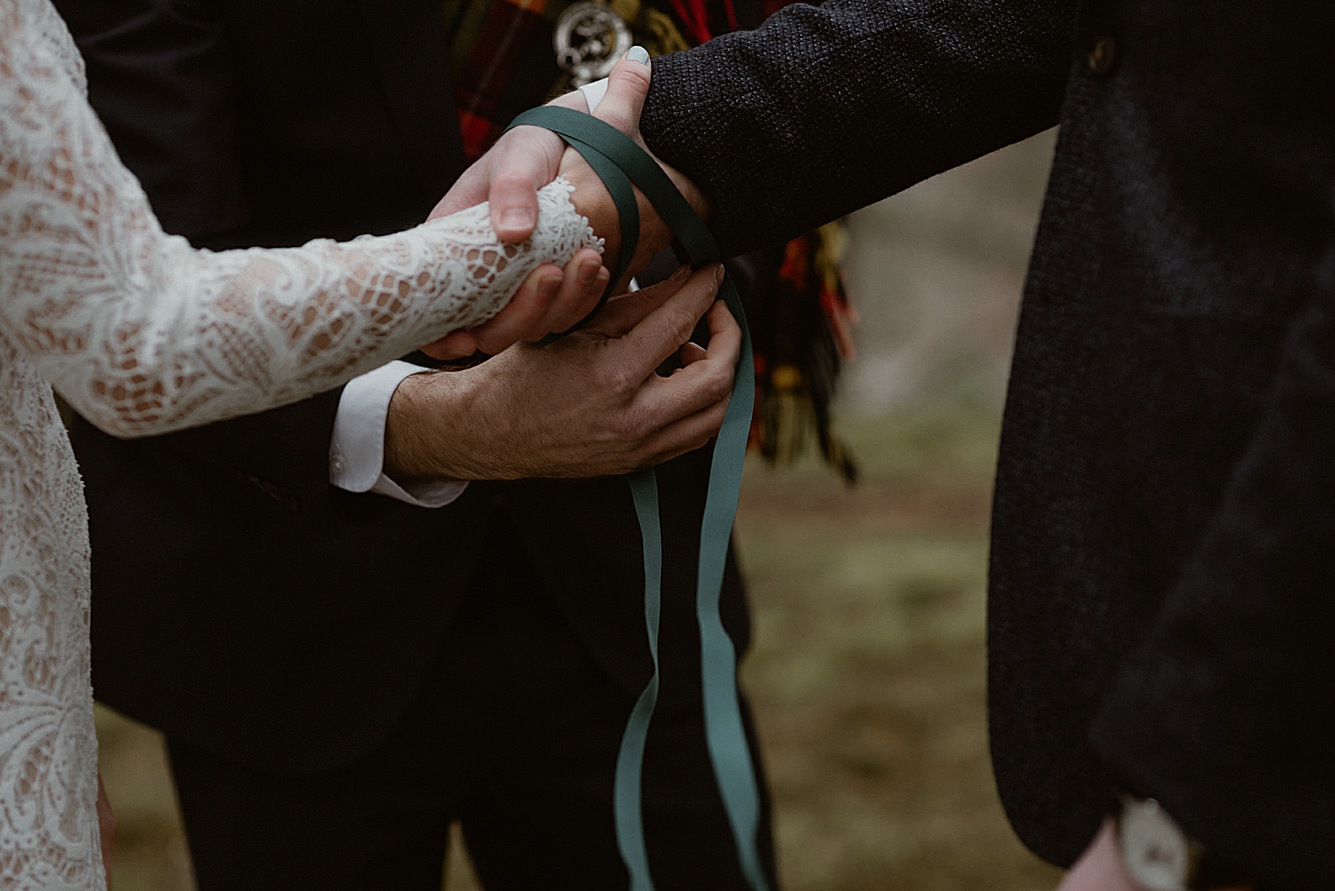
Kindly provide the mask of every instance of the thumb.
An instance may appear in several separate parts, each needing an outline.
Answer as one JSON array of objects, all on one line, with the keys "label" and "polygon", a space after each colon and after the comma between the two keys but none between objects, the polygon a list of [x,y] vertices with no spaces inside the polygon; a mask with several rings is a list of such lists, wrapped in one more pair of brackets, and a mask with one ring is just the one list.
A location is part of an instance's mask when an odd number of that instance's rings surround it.
[{"label": "thumb", "polygon": [[427,219],[432,220],[459,212],[473,206],[487,201],[490,184],[485,167],[475,165],[464,173],[434,207]]},{"label": "thumb", "polygon": [[649,90],[651,78],[651,68],[647,51],[643,47],[635,46],[630,49],[622,60],[617,63],[609,74],[606,94],[595,110],[595,115],[627,135],[633,135],[638,131],[639,119]]}]

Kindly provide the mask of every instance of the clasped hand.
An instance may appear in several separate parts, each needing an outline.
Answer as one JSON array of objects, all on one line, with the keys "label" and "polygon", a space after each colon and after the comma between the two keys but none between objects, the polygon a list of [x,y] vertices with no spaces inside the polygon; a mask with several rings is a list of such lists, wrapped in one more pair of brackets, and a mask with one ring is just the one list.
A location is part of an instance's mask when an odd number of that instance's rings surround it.
[{"label": "clasped hand", "polygon": [[[492,223],[503,241],[526,240],[536,224],[538,189],[560,174],[576,188],[571,200],[607,244],[607,257],[582,251],[563,270],[550,266],[537,270],[502,313],[478,329],[452,334],[428,348],[441,359],[480,351],[498,354],[470,370],[410,376],[393,396],[386,425],[385,470],[392,478],[406,484],[442,479],[507,479],[529,477],[587,477],[627,473],[700,447],[716,434],[726,410],[741,349],[741,329],[716,295],[723,268],[715,264],[691,274],[686,268],[657,286],[615,297],[579,330],[545,346],[532,345],[551,331],[566,330],[590,313],[606,286],[620,249],[618,217],[610,195],[582,157],[551,132],[532,126],[512,129],[462,177],[432,213],[433,219],[489,200]],[[638,120],[649,85],[650,66],[623,60],[613,71],[597,115],[638,141]],[[671,241],[671,233],[639,192],[642,235],[628,274],[633,274]],[[705,209],[699,194],[683,177],[668,171],[698,211]],[[581,92],[559,97],[553,104],[587,113]],[[705,347],[689,341],[702,319],[710,336]],[[658,369],[672,359],[677,369],[664,377]]]},{"label": "clasped hand", "polygon": [[[715,435],[725,415],[741,347],[741,330],[716,295],[723,268],[716,264],[692,273],[685,268],[659,285],[613,298],[595,318],[577,331],[547,346],[520,344],[475,367],[465,370],[412,376],[404,381],[392,400],[386,430],[385,469],[401,485],[447,479],[574,478],[624,474],[699,448]],[[690,342],[691,334],[703,316],[711,336],[705,347]],[[662,363],[675,358],[676,369],[666,377],[657,373]]]},{"label": "clasped hand", "polygon": [[[604,263],[616,269],[621,247],[617,211],[605,187],[579,153],[567,147],[560,136],[537,126],[519,126],[507,132],[486,155],[466,172],[432,212],[433,219],[489,200],[491,222],[502,241],[515,243],[528,238],[537,222],[537,190],[560,174],[575,186],[572,202],[606,244]],[[594,115],[628,136],[652,157],[640,133],[639,120],[650,85],[651,65],[622,59],[609,75],[606,93]],[[640,218],[640,239],[628,275],[643,269],[652,257],[671,243],[672,233],[639,189],[635,189]],[[700,190],[680,172],[657,161],[696,212],[707,218],[708,204]],[[582,91],[575,91],[557,98],[550,105],[590,112]]]}]

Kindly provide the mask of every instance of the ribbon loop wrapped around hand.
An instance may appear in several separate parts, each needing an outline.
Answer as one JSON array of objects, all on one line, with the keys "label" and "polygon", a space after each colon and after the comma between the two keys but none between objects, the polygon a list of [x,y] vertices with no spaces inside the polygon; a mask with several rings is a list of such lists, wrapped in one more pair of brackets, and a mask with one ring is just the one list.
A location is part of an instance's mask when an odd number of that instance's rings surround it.
[{"label": "ribbon loop wrapped around hand", "polygon": [[[727,550],[736,513],[755,390],[751,340],[741,300],[729,276],[724,276],[718,292],[742,328],[743,340],[732,396],[716,441],[701,532],[695,608],[701,635],[701,670],[705,731],[711,761],[738,852],[740,867],[753,891],[770,891],[758,847],[761,807],[757,776],[748,745],[738,696],[736,649],[723,626],[719,606]],[[622,241],[618,269],[612,277],[613,285],[623,277],[638,244],[639,215],[628,179],[638,186],[670,229],[694,266],[720,259],[713,235],[652,157],[627,136],[594,116],[559,107],[545,106],[520,114],[509,126],[535,125],[555,132],[580,153],[606,185],[619,212]],[[645,848],[641,800],[644,746],[657,697],[662,548],[655,474],[651,468],[631,476],[630,482],[643,537],[646,587],[645,615],[654,673],[632,711],[617,758],[614,798],[618,845],[631,877],[631,891],[650,891],[653,887]]]}]

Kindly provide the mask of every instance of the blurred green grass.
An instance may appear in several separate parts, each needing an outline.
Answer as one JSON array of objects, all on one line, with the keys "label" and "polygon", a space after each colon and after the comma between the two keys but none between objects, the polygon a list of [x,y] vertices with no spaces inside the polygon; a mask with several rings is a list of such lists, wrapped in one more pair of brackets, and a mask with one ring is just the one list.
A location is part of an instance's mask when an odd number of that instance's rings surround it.
[{"label": "blurred green grass", "polygon": [[993,407],[935,405],[846,422],[842,428],[865,466],[862,484],[847,493],[818,468],[778,472],[752,466],[746,480],[736,534],[756,613],[755,645],[745,671],[769,762],[785,886],[792,891],[858,891],[887,888],[1016,891],[1054,887],[1056,873],[1022,850],[1007,826],[992,787],[985,726],[984,621],[988,509],[999,416]]},{"label": "blurred green grass", "polygon": [[[755,464],[748,466],[737,527],[738,546],[754,600],[756,642],[743,673],[757,713],[775,799],[782,874],[788,891],[870,891],[876,889],[1028,891],[1053,887],[1055,874],[1022,850],[1009,832],[992,789],[986,750],[983,627],[987,520],[998,417],[997,407],[964,397],[843,422],[841,428],[863,464],[864,480],[849,491],[813,460],[779,471]],[[190,887],[188,865],[157,735],[105,711],[100,716],[104,772],[120,824],[114,879],[116,891],[179,891]],[[466,863],[454,863],[450,891],[474,888]]]}]

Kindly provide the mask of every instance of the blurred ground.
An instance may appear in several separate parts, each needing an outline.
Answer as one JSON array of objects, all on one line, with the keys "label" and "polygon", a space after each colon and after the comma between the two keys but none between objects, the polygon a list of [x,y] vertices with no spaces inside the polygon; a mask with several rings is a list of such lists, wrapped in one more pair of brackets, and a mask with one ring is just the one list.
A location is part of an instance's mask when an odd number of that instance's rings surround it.
[{"label": "blurred ground", "polygon": [[[1018,299],[1052,142],[1048,133],[927,183],[855,216],[847,279],[863,321],[858,334],[860,357],[849,369],[840,404],[840,425],[864,466],[864,481],[850,491],[812,460],[780,471],[753,465],[748,470],[736,532],[754,602],[757,641],[744,672],[760,726],[775,798],[781,866],[786,891],[1037,891],[1053,887],[1056,873],[1022,850],[1007,828],[991,784],[986,745],[983,629],[988,509],[1006,366]],[[153,733],[105,711],[99,714],[105,779],[121,825],[113,876],[115,891],[188,891],[189,867],[158,739]],[[466,862],[451,863],[449,891],[473,889]]]}]

